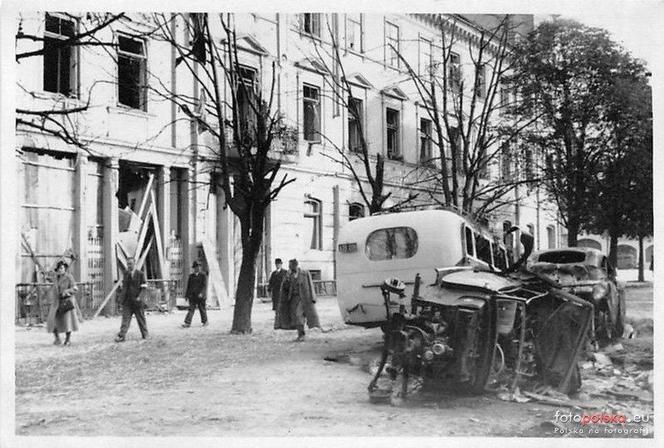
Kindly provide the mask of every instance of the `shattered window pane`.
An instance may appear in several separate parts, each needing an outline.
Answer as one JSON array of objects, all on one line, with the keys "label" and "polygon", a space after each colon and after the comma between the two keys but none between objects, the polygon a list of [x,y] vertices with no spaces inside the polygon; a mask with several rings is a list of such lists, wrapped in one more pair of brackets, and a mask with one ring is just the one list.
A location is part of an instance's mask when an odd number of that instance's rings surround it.
[{"label": "shattered window pane", "polygon": [[418,246],[418,239],[416,231],[409,227],[397,227],[393,228],[380,229],[373,232],[368,236],[366,243],[365,252],[368,258],[373,261],[411,258],[417,252]]},{"label": "shattered window pane", "polygon": [[543,262],[560,264],[575,263],[581,263],[585,261],[586,255],[584,252],[574,251],[557,251],[555,252],[549,252],[541,254],[538,258],[538,262]]}]

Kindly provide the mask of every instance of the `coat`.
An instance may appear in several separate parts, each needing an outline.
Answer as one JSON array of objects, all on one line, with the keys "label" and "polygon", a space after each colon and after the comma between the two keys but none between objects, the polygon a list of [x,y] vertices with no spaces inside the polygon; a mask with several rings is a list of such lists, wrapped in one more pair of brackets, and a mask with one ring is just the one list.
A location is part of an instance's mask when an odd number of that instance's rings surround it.
[{"label": "coat", "polygon": [[207,279],[206,275],[202,272],[198,273],[191,273],[188,278],[187,287],[186,291],[185,296],[189,301],[195,303],[202,302],[206,300]]},{"label": "coat", "polygon": [[122,287],[121,302],[124,305],[136,305],[140,304],[139,297],[144,287],[147,288],[147,282],[145,274],[141,271],[136,269],[132,272],[127,272],[124,274]]},{"label": "coat", "polygon": [[[60,332],[67,332],[78,331],[79,327],[79,320],[77,316],[81,314],[75,294],[77,288],[73,277],[70,273],[65,273],[57,276],[48,293],[50,301],[50,306],[47,321],[47,330],[50,334],[55,331]],[[68,295],[74,306],[74,309],[68,311],[62,315],[58,316],[57,312],[62,294]]]},{"label": "coat", "polygon": [[267,289],[270,294],[272,301],[272,309],[277,311],[277,309],[281,294],[281,286],[285,277],[286,277],[288,271],[284,269],[280,269],[272,272],[269,280]]},{"label": "coat", "polygon": [[281,287],[281,296],[279,301],[275,323],[275,329],[295,329],[299,326],[304,326],[306,321],[308,328],[320,327],[319,318],[315,306],[315,294],[312,280],[308,271],[298,268],[296,273],[288,272],[283,281]]}]

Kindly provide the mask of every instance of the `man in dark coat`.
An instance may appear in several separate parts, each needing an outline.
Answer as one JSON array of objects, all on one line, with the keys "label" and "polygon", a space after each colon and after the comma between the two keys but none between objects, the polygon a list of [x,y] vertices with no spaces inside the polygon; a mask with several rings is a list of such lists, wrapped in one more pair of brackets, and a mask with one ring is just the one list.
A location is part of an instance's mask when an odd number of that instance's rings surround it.
[{"label": "man in dark coat", "polygon": [[272,310],[277,311],[281,293],[281,285],[284,279],[287,274],[287,270],[283,269],[283,264],[281,258],[276,258],[275,261],[276,270],[271,273],[268,284],[267,290],[272,300]]},{"label": "man in dark coat", "polygon": [[289,261],[289,271],[282,284],[281,290],[281,294],[275,327],[277,329],[296,329],[298,333],[298,338],[294,341],[299,342],[304,341],[305,335],[304,325],[305,321],[309,328],[321,327],[315,306],[315,295],[313,283],[309,272],[298,267],[298,262],[295,258]]},{"label": "man in dark coat", "polygon": [[147,282],[145,274],[142,271],[135,269],[135,261],[130,257],[127,262],[127,269],[123,278],[121,300],[123,307],[122,321],[120,331],[115,339],[116,342],[124,342],[126,334],[131,322],[132,315],[136,315],[136,320],[140,330],[143,340],[149,337],[144,310],[145,305],[141,297],[147,290]]},{"label": "man in dark coat", "polygon": [[202,326],[207,326],[208,322],[206,310],[206,298],[207,278],[200,268],[200,264],[197,260],[192,265],[193,270],[188,279],[185,296],[189,302],[189,308],[183,325],[184,329],[190,327],[195,311],[198,308],[201,318]]}]

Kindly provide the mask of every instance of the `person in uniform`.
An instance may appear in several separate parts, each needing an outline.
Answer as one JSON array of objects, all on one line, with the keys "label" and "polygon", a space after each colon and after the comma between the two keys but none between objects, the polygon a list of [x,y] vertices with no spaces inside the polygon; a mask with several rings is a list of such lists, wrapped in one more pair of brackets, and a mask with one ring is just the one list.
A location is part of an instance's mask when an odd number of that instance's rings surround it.
[{"label": "person in uniform", "polygon": [[310,273],[303,269],[299,268],[299,262],[295,259],[289,260],[289,271],[282,283],[281,288],[281,295],[278,310],[278,321],[274,328],[281,329],[297,329],[297,337],[296,342],[300,342],[304,340],[305,336],[305,332],[304,328],[305,324],[310,328],[320,327],[319,319],[315,306],[315,295],[313,283]]},{"label": "person in uniform", "polygon": [[203,328],[208,325],[208,320],[206,310],[206,298],[207,278],[200,268],[200,264],[197,260],[192,265],[193,273],[189,274],[185,296],[189,302],[188,312],[182,325],[183,328],[187,328],[191,326],[191,323],[196,310],[198,308],[200,315]]},{"label": "person in uniform", "polygon": [[120,331],[115,339],[116,342],[124,342],[126,334],[130,325],[132,316],[135,315],[143,339],[147,339],[149,335],[148,332],[144,309],[145,305],[141,297],[147,290],[147,280],[145,275],[142,271],[135,269],[135,262],[132,257],[127,260],[127,269],[123,278],[121,300],[123,307],[122,321]]}]

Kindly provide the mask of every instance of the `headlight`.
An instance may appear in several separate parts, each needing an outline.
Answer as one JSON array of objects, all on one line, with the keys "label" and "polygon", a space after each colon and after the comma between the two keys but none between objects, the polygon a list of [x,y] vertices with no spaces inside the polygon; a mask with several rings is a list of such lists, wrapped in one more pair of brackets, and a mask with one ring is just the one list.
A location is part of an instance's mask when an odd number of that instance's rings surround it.
[{"label": "headlight", "polygon": [[423,355],[423,357],[425,361],[429,361],[433,360],[434,356],[434,353],[430,350],[426,350]]},{"label": "headlight", "polygon": [[605,284],[599,283],[594,286],[592,290],[592,296],[594,300],[599,300],[603,298],[607,293],[608,292],[608,288]]}]

